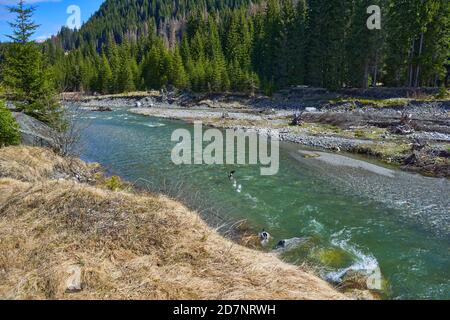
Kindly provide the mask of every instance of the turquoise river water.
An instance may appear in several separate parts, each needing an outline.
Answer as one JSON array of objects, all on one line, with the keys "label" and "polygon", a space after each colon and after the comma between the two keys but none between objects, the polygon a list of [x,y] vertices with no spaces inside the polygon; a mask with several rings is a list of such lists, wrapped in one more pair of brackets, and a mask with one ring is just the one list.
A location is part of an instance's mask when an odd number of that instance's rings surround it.
[{"label": "turquoise river water", "polygon": [[[83,130],[82,147],[82,159],[89,161],[100,162],[111,174],[154,190],[179,190],[180,194],[192,196],[190,201],[206,212],[213,212],[228,221],[247,220],[254,230],[266,229],[273,236],[275,245],[278,240],[298,237],[310,239],[284,257],[289,261],[300,264],[306,262],[322,266],[320,273],[324,278],[338,280],[346,270],[371,270],[379,267],[383,276],[384,296],[391,299],[450,299],[450,180],[429,178],[389,169],[390,174],[382,174],[355,167],[328,163],[315,158],[306,158],[299,153],[301,146],[282,143],[280,153],[280,172],[274,176],[260,176],[260,167],[247,165],[240,166],[204,165],[175,166],[171,160],[171,152],[176,143],[171,141],[171,133],[178,128],[192,130],[192,126],[179,121],[165,120],[135,115],[121,109],[110,113],[85,112],[82,116],[83,121],[90,124]],[[227,175],[230,170],[236,170],[236,182],[231,182]]]}]

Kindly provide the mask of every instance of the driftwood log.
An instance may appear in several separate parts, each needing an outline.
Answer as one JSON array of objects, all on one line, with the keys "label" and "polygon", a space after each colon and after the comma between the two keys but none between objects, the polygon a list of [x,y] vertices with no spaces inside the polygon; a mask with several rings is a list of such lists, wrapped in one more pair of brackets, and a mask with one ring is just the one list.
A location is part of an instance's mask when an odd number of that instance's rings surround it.
[{"label": "driftwood log", "polygon": [[292,126],[301,126],[303,123],[303,112],[301,113],[296,113],[293,118],[290,124]]}]

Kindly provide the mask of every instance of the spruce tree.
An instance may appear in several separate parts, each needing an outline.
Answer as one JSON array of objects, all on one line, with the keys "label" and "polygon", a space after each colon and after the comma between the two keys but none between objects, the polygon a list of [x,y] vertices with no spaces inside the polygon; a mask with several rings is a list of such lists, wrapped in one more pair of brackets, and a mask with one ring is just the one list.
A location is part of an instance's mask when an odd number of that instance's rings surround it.
[{"label": "spruce tree", "polygon": [[226,68],[226,64],[219,35],[217,26],[213,18],[211,16],[208,21],[207,29],[210,30],[206,41],[209,45],[209,51],[208,57],[209,61],[208,63],[209,69],[207,77],[208,79],[210,90],[215,92],[224,91],[228,90],[229,86],[229,82],[228,73]]},{"label": "spruce tree", "polygon": [[16,107],[37,118],[56,127],[60,124],[61,116],[61,109],[55,97],[52,76],[49,69],[45,64],[43,55],[36,43],[30,40],[31,37],[38,26],[33,22],[32,17],[36,7],[25,7],[24,1],[20,0],[17,5],[9,8],[10,12],[17,15],[15,21],[10,24],[14,32],[9,37],[13,41],[9,46],[6,56],[3,71],[3,80],[6,87],[10,92],[15,101]]},{"label": "spruce tree", "polygon": [[280,47],[281,19],[281,8],[278,0],[268,0],[264,23],[264,36],[262,48],[263,61],[262,72],[264,79],[270,83],[276,83],[278,75],[278,51]]},{"label": "spruce tree", "polygon": [[296,17],[295,9],[292,0],[283,0],[280,15],[280,28],[279,33],[276,37],[279,47],[275,54],[275,59],[274,64],[276,67],[276,73],[275,78],[279,87],[285,87],[290,84],[293,84],[295,75],[294,70],[295,63],[294,58],[299,52],[296,52],[294,42]]},{"label": "spruce tree", "polygon": [[367,18],[368,20],[367,8],[373,4],[381,5],[383,1],[367,0],[361,0],[356,2],[352,10],[351,22],[346,43],[346,83],[354,87],[358,87],[367,88],[372,80],[372,85],[376,85],[378,69],[378,60],[382,54],[383,46],[383,30],[369,30],[367,26]]},{"label": "spruce tree", "polygon": [[109,62],[105,54],[103,53],[101,57],[99,69],[98,84],[98,90],[103,94],[105,94],[110,93],[113,86],[113,76],[111,68],[109,64]]},{"label": "spruce tree", "polygon": [[421,65],[420,66],[418,82],[423,86],[437,86],[444,83],[447,71],[445,66],[450,67],[450,2],[444,0],[440,0],[435,2],[438,6],[434,11],[433,17],[427,26],[424,35],[423,52],[420,61]]},{"label": "spruce tree", "polygon": [[112,34],[109,34],[107,40],[106,45],[104,48],[104,50],[108,59],[111,68],[112,76],[112,81],[111,90],[112,92],[116,92],[120,91],[118,87],[118,79],[121,66],[121,64],[118,47],[116,43]]},{"label": "spruce tree", "polygon": [[306,72],[306,52],[307,48],[306,37],[307,9],[307,4],[306,0],[299,0],[297,4],[294,22],[290,32],[289,38],[290,44],[288,48],[288,53],[290,65],[288,76],[288,83],[291,85],[301,85],[305,84]]},{"label": "spruce tree", "polygon": [[119,93],[126,92],[134,91],[135,89],[136,70],[135,65],[131,56],[129,46],[127,41],[120,48],[120,66],[118,71],[117,82],[117,88]]},{"label": "spruce tree", "polygon": [[[260,82],[266,93],[288,86],[303,84],[338,89],[344,86],[366,87],[380,82],[390,86],[436,86],[444,81],[449,54],[450,24],[449,2],[445,0],[228,0],[222,1],[162,0],[132,0],[128,1],[110,1],[79,31],[62,30],[57,38],[44,45],[57,73],[58,88],[106,92],[103,83],[104,74],[109,72],[102,54],[106,55],[112,75],[110,91],[117,92],[134,87],[138,89],[160,88],[169,84],[190,88],[196,91],[254,91]],[[366,26],[368,5],[380,5],[382,12],[382,30],[369,30]],[[127,63],[123,63],[123,45],[128,46]],[[14,34],[20,42],[31,31]],[[180,40],[178,33],[184,31]]]},{"label": "spruce tree", "polygon": [[32,17],[36,8],[32,6],[28,7],[25,7],[25,0],[18,0],[17,6],[9,7],[9,13],[16,14],[16,18],[14,22],[9,22],[10,27],[13,29],[12,35],[6,35],[15,43],[25,44],[28,43],[31,37],[35,32],[39,25],[35,24]]},{"label": "spruce tree", "polygon": [[185,70],[180,52],[178,45],[169,55],[168,83],[178,88],[183,89],[187,88],[188,84],[188,78]]},{"label": "spruce tree", "polygon": [[318,0],[310,2],[308,13],[308,42],[307,46],[308,50],[307,56],[308,66],[308,83],[314,86],[325,87],[331,89],[338,89],[344,84],[345,64],[345,46],[347,27],[350,16],[348,9],[352,7],[351,0]]}]

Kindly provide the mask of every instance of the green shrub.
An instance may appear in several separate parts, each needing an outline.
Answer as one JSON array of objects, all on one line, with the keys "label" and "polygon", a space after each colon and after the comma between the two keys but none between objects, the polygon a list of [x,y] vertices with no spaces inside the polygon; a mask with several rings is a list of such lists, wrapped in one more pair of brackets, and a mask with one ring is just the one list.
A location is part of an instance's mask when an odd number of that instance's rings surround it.
[{"label": "green shrub", "polygon": [[111,177],[105,181],[105,185],[109,190],[113,191],[117,191],[121,189],[123,185],[122,181],[121,181],[120,177],[117,176],[113,176]]},{"label": "green shrub", "polygon": [[355,137],[358,138],[365,138],[366,136],[365,132],[362,130],[359,129],[355,131]]},{"label": "green shrub", "polygon": [[436,99],[446,99],[450,97],[450,91],[445,87],[441,87],[439,90],[439,91],[435,96]]},{"label": "green shrub", "polygon": [[21,142],[21,138],[19,130],[19,127],[12,114],[5,106],[4,102],[0,101],[0,147],[5,146],[12,145],[16,145]]}]

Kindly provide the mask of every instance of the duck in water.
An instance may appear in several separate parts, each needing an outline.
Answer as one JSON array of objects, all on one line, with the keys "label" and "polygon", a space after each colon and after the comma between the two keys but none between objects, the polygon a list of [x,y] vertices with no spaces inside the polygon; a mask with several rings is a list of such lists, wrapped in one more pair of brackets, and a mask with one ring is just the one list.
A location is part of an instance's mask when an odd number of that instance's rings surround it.
[{"label": "duck in water", "polygon": [[259,233],[259,236],[261,240],[261,244],[264,246],[266,246],[269,242],[271,238],[271,236],[268,232],[263,229],[262,232]]},{"label": "duck in water", "polygon": [[233,188],[235,188],[238,193],[241,193],[242,191],[242,185],[238,184],[236,179],[235,176],[236,171],[232,170],[234,171],[229,172],[228,176],[229,180],[233,182]]}]

